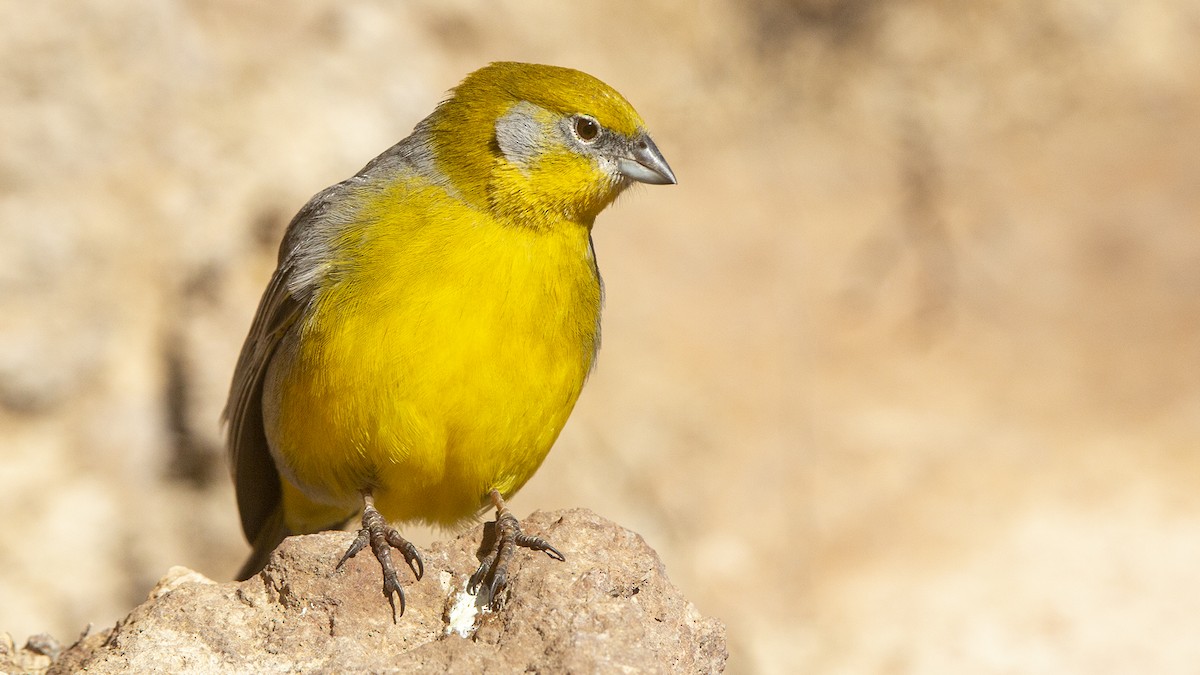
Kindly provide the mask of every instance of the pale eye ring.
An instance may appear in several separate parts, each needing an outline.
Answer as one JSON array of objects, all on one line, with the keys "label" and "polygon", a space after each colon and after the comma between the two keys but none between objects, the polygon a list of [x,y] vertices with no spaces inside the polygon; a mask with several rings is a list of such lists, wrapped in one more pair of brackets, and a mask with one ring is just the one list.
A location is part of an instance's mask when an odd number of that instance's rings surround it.
[{"label": "pale eye ring", "polygon": [[575,118],[572,128],[576,136],[581,142],[589,144],[595,141],[599,136],[601,131],[601,127],[595,119],[589,116],[584,115],[580,115]]}]

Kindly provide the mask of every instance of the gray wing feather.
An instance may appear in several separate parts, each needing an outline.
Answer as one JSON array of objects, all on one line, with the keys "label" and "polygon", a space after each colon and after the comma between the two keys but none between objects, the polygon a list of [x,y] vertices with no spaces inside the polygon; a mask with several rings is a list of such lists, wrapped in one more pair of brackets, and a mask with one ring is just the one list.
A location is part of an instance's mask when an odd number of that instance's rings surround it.
[{"label": "gray wing feather", "polygon": [[228,448],[243,530],[248,540],[255,541],[263,524],[280,503],[281,493],[278,472],[270,453],[263,424],[262,395],[265,373],[281,337],[299,317],[302,305],[287,292],[288,268],[280,268],[275,272],[261,301],[252,327],[239,357],[224,415],[228,422]]},{"label": "gray wing feather", "polygon": [[243,529],[248,540],[253,543],[280,504],[281,494],[279,474],[272,457],[265,433],[262,408],[263,387],[266,371],[282,338],[301,316],[313,293],[316,276],[312,270],[307,270],[307,284],[297,284],[297,262],[312,264],[311,256],[333,224],[326,221],[330,202],[346,184],[339,184],[317,194],[291,221],[280,248],[278,265],[261,299],[249,333],[240,353],[223,417],[228,421],[227,439],[229,456]]},{"label": "gray wing feather", "polygon": [[280,247],[278,265],[259,304],[252,327],[240,353],[224,415],[228,423],[228,450],[243,530],[248,540],[257,543],[265,528],[278,527],[281,495],[280,478],[270,451],[264,428],[262,401],[265,374],[282,338],[302,315],[326,276],[336,273],[329,268],[337,235],[356,218],[356,194],[389,185],[398,171],[410,171],[448,189],[445,177],[435,169],[426,122],[421,122],[413,134],[372,160],[358,174],[315,195],[291,221]]}]

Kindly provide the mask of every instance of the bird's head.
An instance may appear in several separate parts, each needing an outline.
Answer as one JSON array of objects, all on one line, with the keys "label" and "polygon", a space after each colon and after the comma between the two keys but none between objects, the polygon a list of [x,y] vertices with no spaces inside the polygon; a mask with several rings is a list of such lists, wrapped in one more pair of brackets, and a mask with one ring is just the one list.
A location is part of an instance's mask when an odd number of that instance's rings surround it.
[{"label": "bird's head", "polygon": [[645,129],[643,121],[627,100],[609,86],[585,73],[562,67],[505,62],[491,64],[469,75],[428,119],[435,161],[454,189],[466,200],[506,221],[539,228],[564,219],[589,226],[599,212],[634,182],[654,184],[675,184],[675,176]]}]

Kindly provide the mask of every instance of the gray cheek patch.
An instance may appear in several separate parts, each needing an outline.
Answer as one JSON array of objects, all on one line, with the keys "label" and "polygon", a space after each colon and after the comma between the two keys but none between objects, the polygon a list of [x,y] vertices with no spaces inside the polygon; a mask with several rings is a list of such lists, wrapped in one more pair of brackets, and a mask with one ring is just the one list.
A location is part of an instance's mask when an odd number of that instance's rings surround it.
[{"label": "gray cheek patch", "polygon": [[506,159],[524,170],[530,166],[534,158],[542,153],[544,130],[536,118],[538,112],[545,113],[539,107],[524,100],[511,108],[496,121],[495,134],[497,145]]}]

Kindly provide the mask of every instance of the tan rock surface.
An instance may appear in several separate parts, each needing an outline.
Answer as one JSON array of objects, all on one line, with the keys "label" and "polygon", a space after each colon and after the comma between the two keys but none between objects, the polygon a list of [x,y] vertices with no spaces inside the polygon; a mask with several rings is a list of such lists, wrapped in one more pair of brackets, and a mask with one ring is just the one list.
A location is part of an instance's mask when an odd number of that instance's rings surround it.
[{"label": "tan rock surface", "polygon": [[706,673],[723,671],[726,655],[723,623],[701,616],[668,580],[663,564],[640,536],[583,510],[535,514],[525,521],[526,530],[551,539],[568,557],[561,563],[531,552],[517,557],[502,609],[477,613],[474,621],[457,620],[451,631],[452,608],[465,598],[474,610],[476,597],[464,595],[465,581],[479,561],[474,554],[483,533],[483,526],[424,551],[425,575],[419,582],[405,578],[406,610],[396,623],[381,592],[379,566],[367,551],[349,562],[342,574],[332,571],[352,536],[341,532],[289,538],[261,575],[240,583],[219,584],[185,568],[174,568],[158,583],[150,598],[113,627],[66,650],[49,671],[102,673],[447,672],[621,672]]}]

